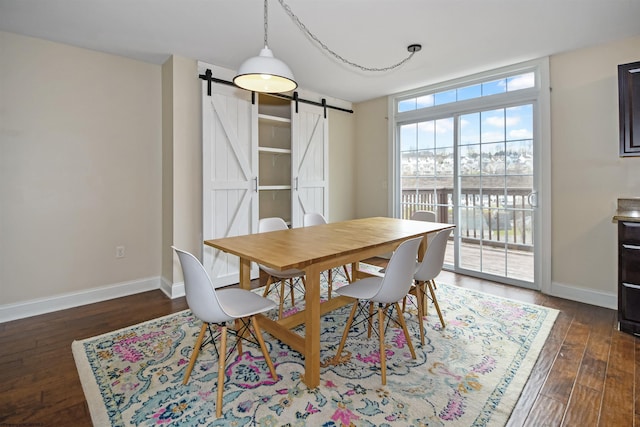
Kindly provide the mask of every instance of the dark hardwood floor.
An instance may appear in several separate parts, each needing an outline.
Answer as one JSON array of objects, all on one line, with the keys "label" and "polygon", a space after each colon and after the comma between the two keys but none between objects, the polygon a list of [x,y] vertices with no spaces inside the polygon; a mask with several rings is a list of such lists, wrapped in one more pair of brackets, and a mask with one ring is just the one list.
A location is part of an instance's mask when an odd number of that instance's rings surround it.
[{"label": "dark hardwood floor", "polygon": [[[533,291],[506,286],[443,271],[437,281],[558,309],[560,313],[508,424],[512,426],[640,426],[640,389],[636,389],[640,360],[640,342],[634,336],[616,331],[616,311],[547,296]],[[71,351],[71,341],[87,338],[188,308],[185,299],[170,300],[160,290],[140,294],[0,324],[0,426],[91,426],[91,421]],[[383,260],[368,260],[382,265]]]}]

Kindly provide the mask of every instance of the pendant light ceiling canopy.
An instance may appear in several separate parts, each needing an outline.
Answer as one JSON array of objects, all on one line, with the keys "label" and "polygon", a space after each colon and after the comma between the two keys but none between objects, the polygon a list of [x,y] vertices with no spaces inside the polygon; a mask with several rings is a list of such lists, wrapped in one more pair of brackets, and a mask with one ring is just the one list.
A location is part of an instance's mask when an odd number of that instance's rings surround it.
[{"label": "pendant light ceiling canopy", "polygon": [[264,0],[264,47],[260,52],[258,56],[249,58],[242,64],[233,80],[234,84],[244,89],[257,92],[270,93],[278,93],[291,91],[297,88],[292,71],[284,62],[274,57],[272,52],[269,48],[267,42],[268,19],[267,16],[267,0]]}]

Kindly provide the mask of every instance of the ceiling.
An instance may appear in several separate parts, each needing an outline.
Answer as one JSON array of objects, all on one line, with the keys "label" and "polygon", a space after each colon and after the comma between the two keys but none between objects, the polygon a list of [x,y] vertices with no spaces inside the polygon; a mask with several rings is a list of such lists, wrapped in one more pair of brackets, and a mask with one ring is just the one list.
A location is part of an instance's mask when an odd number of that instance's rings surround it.
[{"label": "ceiling", "polygon": [[[268,43],[275,56],[289,65],[302,89],[352,102],[358,102],[544,56],[633,36],[640,35],[640,0],[283,0],[306,27],[329,48],[347,60],[369,68],[383,68],[401,61],[408,55],[407,46],[413,43],[422,44],[422,50],[396,70],[379,73],[362,71],[347,65],[328,55],[296,26],[277,0],[269,0]],[[263,0],[0,0],[0,30],[41,38],[154,63],[161,64],[172,54],[202,61],[234,70],[246,59],[257,55],[264,44]]]}]

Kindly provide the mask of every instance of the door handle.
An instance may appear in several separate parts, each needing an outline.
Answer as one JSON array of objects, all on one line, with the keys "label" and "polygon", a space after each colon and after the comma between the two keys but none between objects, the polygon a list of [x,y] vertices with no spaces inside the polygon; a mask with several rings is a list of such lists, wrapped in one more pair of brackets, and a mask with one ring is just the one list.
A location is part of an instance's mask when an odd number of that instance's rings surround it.
[{"label": "door handle", "polygon": [[527,197],[527,201],[530,206],[536,208],[538,207],[537,191],[533,191],[529,193]]}]

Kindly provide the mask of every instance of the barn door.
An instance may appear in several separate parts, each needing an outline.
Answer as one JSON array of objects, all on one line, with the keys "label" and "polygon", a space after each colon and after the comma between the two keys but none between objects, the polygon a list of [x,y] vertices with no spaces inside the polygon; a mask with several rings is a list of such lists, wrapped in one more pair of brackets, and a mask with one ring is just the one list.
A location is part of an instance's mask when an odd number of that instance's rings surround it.
[{"label": "barn door", "polygon": [[316,212],[323,214],[326,219],[328,212],[328,120],[324,117],[324,108],[304,103],[298,103],[298,113],[292,112],[292,225],[295,227],[302,226],[303,213]]},{"label": "barn door", "polygon": [[[205,240],[254,233],[256,229],[258,217],[257,176],[257,108],[251,103],[251,93],[231,86],[220,84],[212,84],[211,96],[207,94],[207,82],[202,83],[203,145],[203,236]],[[239,260],[237,256],[229,255],[205,245],[203,252],[203,263],[215,285],[220,286],[237,283],[239,279]],[[252,269],[252,277],[257,277],[259,269],[254,265]]]}]

